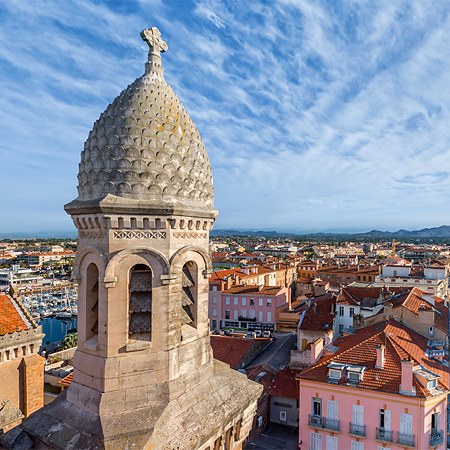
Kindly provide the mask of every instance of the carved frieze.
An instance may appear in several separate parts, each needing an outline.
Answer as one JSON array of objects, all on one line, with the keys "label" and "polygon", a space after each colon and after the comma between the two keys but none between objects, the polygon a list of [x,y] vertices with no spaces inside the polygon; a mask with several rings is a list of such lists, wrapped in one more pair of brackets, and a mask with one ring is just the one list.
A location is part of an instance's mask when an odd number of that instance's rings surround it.
[{"label": "carved frieze", "polygon": [[166,231],[154,230],[145,231],[137,230],[122,230],[120,231],[114,231],[112,236],[116,239],[166,239],[166,235],[167,235]]}]

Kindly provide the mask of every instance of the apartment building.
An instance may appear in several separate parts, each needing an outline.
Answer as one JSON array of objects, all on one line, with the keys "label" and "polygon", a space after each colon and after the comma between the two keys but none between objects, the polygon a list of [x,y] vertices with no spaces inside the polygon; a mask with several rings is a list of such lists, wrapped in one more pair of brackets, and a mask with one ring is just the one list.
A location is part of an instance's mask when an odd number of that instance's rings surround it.
[{"label": "apartment building", "polygon": [[379,274],[379,266],[365,266],[365,267],[356,265],[344,266],[339,266],[324,266],[317,269],[316,274],[317,277],[324,281],[339,283],[343,285],[347,285],[356,282],[373,283]]},{"label": "apartment building", "polygon": [[345,331],[351,333],[356,324],[363,323],[368,318],[377,315],[383,310],[386,301],[395,302],[396,296],[404,291],[401,287],[396,288],[372,287],[349,286],[342,287],[336,301],[336,314],[334,324],[334,332],[336,337],[341,335]]},{"label": "apartment building", "polygon": [[245,331],[254,331],[259,330],[274,331],[276,328],[276,309],[282,305],[290,305],[290,291],[287,287],[275,286],[249,285],[239,285],[230,287],[221,291],[210,291],[209,302],[209,314],[211,330],[230,329]]},{"label": "apartment building", "polygon": [[430,448],[444,450],[446,446],[447,414],[447,398],[449,391],[448,365],[429,355],[434,343],[392,318],[388,323],[374,325],[357,331],[354,335],[343,337],[334,342],[333,347],[317,354],[318,359],[299,375],[299,448],[315,450],[388,450],[411,448],[421,450]]},{"label": "apartment building", "polygon": [[382,266],[381,274],[376,277],[373,286],[405,287],[417,287],[427,292],[431,293],[440,297],[445,297],[448,293],[448,265],[436,263],[428,266],[417,266],[407,262],[398,264],[386,264]]}]

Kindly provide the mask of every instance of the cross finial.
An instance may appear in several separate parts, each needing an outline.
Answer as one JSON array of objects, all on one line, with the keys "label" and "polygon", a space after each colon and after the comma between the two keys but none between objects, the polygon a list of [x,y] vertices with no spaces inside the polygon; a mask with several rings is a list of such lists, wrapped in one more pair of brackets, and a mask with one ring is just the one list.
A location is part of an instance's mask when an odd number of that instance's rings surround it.
[{"label": "cross finial", "polygon": [[160,53],[167,51],[168,47],[167,43],[162,39],[161,34],[158,28],[152,27],[153,28],[142,30],[141,35],[142,39],[148,44],[150,49],[149,56],[151,55],[160,56]]}]

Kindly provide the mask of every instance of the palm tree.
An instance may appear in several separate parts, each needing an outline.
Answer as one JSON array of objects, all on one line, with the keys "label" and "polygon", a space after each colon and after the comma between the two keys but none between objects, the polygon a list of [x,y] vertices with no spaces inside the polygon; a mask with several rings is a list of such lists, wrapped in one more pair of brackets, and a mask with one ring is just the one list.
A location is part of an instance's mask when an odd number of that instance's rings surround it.
[{"label": "palm tree", "polygon": [[62,341],[62,349],[64,350],[78,346],[77,345],[77,333],[70,333],[66,334]]}]

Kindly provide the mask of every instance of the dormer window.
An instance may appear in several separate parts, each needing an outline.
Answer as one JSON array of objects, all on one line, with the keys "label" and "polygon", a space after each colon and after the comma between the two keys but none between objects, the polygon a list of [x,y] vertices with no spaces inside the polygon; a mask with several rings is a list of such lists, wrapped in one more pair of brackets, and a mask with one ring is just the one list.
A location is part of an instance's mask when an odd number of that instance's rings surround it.
[{"label": "dormer window", "polygon": [[341,377],[341,371],[333,369],[330,369],[328,375],[330,379],[335,380],[339,380]]},{"label": "dormer window", "polygon": [[433,389],[437,387],[437,379],[434,379],[427,382],[427,389]]},{"label": "dormer window", "polygon": [[357,372],[349,371],[348,374],[348,379],[350,383],[359,383],[359,382],[361,379],[361,374]]}]

